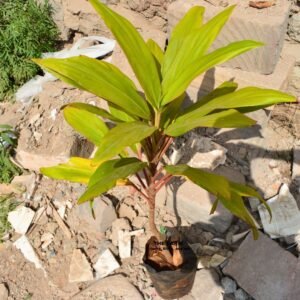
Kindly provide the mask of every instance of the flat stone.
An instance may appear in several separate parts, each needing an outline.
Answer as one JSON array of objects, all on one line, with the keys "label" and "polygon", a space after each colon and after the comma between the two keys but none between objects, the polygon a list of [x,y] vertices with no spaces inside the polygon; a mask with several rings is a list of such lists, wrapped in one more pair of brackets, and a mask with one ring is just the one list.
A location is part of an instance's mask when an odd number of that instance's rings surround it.
[{"label": "flat stone", "polygon": [[[211,48],[214,49],[225,46],[230,42],[245,40],[253,40],[263,42],[265,46],[248,52],[225,63],[224,66],[232,68],[237,68],[242,70],[264,74],[269,74],[273,73],[280,56],[287,28],[289,13],[289,5],[288,1],[281,1],[277,0],[276,5],[266,9],[259,10],[249,7],[247,1],[227,1],[231,4],[238,4],[231,16],[214,43]],[[190,8],[197,5],[206,7],[204,18],[206,21],[225,9],[222,7],[212,5],[205,0],[193,0],[189,1],[179,0],[168,6],[168,28],[170,33],[171,30]],[[298,25],[298,21],[293,23]]]},{"label": "flat stone", "polygon": [[252,234],[249,234],[242,244],[229,260],[229,262],[223,270],[225,274],[230,276],[236,280],[239,286],[243,288],[250,295],[257,300],[273,300],[292,299],[288,296],[292,292],[295,269],[297,265],[297,258],[287,251],[281,248],[277,243],[273,241],[265,235],[261,233],[258,240],[253,240]]},{"label": "flat stone", "polygon": [[105,278],[101,279],[80,293],[81,294],[72,298],[75,300],[81,300],[83,296],[89,296],[92,294],[93,296],[97,295],[101,295],[106,294],[110,296],[108,297],[113,297],[113,299],[127,299],[142,300],[144,299],[137,289],[122,275],[115,275]]},{"label": "flat stone", "polygon": [[119,206],[118,214],[120,218],[128,218],[129,220],[133,220],[137,215],[136,211],[130,206],[123,203]]},{"label": "flat stone", "polygon": [[191,294],[195,299],[200,300],[219,300],[223,299],[223,290],[220,284],[219,278],[217,273],[212,269],[206,270],[207,269],[203,269],[196,272],[195,281],[192,289]]},{"label": "flat stone", "polygon": [[0,299],[3,300],[7,300],[9,295],[8,289],[7,288],[5,284],[1,283],[0,286]]},{"label": "flat stone", "polygon": [[81,282],[90,281],[94,279],[92,269],[86,257],[80,249],[75,249],[73,252],[70,267],[69,278],[69,282]]},{"label": "flat stone", "polygon": [[289,24],[289,28],[288,33],[289,31],[289,36],[293,39],[298,42],[300,42],[300,14],[293,14],[291,18]]},{"label": "flat stone", "polygon": [[95,216],[95,220],[93,217],[90,206],[88,202],[82,204],[75,207],[76,213],[84,230],[95,233],[104,233],[108,228],[112,226],[113,221],[117,220],[117,216],[115,210],[115,209],[110,200],[106,197],[102,196],[95,199],[93,207]]}]

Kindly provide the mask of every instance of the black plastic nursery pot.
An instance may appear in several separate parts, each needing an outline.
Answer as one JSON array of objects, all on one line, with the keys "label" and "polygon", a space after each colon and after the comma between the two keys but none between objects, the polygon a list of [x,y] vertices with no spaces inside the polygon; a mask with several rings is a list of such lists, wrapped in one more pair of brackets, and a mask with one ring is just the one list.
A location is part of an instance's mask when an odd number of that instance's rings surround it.
[{"label": "black plastic nursery pot", "polygon": [[180,245],[181,253],[183,257],[183,264],[175,270],[156,270],[153,265],[146,260],[147,256],[147,248],[143,259],[144,264],[149,274],[153,284],[157,292],[162,298],[167,299],[177,299],[182,297],[188,294],[191,290],[193,286],[196,272],[197,270],[197,258],[196,256],[186,241],[182,241]]}]

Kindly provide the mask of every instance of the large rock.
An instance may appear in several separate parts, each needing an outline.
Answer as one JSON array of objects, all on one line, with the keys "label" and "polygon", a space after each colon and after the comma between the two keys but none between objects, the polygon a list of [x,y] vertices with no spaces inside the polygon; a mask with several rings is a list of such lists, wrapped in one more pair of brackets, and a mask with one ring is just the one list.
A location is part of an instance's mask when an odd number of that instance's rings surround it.
[{"label": "large rock", "polygon": [[[185,181],[182,183],[175,183],[165,188],[161,189],[157,197],[157,206],[165,206],[168,211],[176,215],[193,224],[200,224],[205,228],[211,230],[215,230],[219,232],[225,232],[229,227],[233,219],[233,215],[220,204],[218,206],[214,214],[210,215],[210,211],[215,198],[215,197],[208,192],[197,185],[189,181]],[[219,174],[227,177],[233,181],[244,183],[244,176],[237,171],[232,170],[227,167],[219,167],[215,171]]]},{"label": "large rock", "polygon": [[[232,15],[213,45],[212,49],[224,46],[231,42],[243,40],[252,40],[264,42],[265,46],[259,49],[255,49],[225,63],[224,66],[265,74],[271,74],[274,70],[280,56],[287,27],[289,12],[289,3],[286,1],[276,1],[276,5],[266,9],[260,10],[249,7],[248,1],[231,1],[228,3],[235,3],[237,6]],[[189,1],[179,0],[169,6],[168,11],[169,32],[191,7],[197,5],[206,7],[205,17],[206,21],[225,8],[211,5],[208,1],[202,0],[193,0]]]},{"label": "large rock", "polygon": [[249,234],[238,250],[234,253],[228,264],[223,270],[224,273],[233,277],[244,290],[248,292],[251,296],[257,300],[280,300],[287,299],[292,300],[297,298],[291,298],[290,295],[294,292],[293,289],[294,284],[298,285],[295,278],[299,278],[299,269],[297,269],[297,258],[287,251],[283,249],[275,242],[261,233],[258,240],[253,240],[252,234]]},{"label": "large rock", "polygon": [[7,289],[5,284],[1,283],[0,286],[0,299],[3,300],[7,300],[9,295],[8,290],[9,289]]}]

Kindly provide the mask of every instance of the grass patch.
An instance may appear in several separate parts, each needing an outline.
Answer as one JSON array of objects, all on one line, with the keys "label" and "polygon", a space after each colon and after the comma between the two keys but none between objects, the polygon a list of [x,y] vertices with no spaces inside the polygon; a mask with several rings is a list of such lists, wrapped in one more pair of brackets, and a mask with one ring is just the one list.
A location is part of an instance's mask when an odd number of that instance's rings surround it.
[{"label": "grass patch", "polygon": [[21,169],[14,164],[11,160],[10,158],[13,153],[15,148],[17,144],[17,135],[16,133],[11,126],[7,125],[0,125],[0,179],[0,183],[10,183],[14,176],[19,175],[22,173]]},{"label": "grass patch", "polygon": [[8,232],[11,227],[10,228],[10,224],[7,219],[8,215],[9,212],[14,210],[18,205],[18,203],[12,195],[8,195],[4,196],[0,196],[0,242],[1,244],[4,235]]},{"label": "grass patch", "polygon": [[39,3],[35,0],[0,0],[0,92],[0,101],[10,99],[16,90],[20,86],[33,77],[39,72],[40,68],[29,59],[34,58],[39,58],[43,52],[52,52],[56,50],[56,45],[59,35],[59,31],[51,16],[53,11],[47,0],[43,3]]}]

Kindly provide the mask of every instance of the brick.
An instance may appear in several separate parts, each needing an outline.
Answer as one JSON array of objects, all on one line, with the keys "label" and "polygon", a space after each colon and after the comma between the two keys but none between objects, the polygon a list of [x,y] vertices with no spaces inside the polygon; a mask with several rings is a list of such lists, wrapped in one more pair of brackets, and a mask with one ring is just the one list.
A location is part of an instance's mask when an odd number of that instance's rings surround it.
[{"label": "brick", "polygon": [[242,288],[257,300],[280,300],[287,299],[292,300],[297,298],[290,298],[293,288],[295,282],[294,279],[299,277],[299,267],[296,271],[297,263],[297,258],[287,251],[282,248],[275,242],[263,234],[262,233],[257,241],[253,240],[252,234],[249,234],[237,251],[233,255],[226,267],[223,270],[224,273],[234,278]]},{"label": "brick", "polygon": [[[224,64],[224,66],[265,74],[271,74],[274,70],[279,59],[283,44],[286,31],[289,14],[289,3],[285,0],[277,0],[275,6],[266,9],[258,10],[254,8],[248,7],[248,1],[237,1],[237,6],[228,22],[225,26],[213,45],[212,49],[224,46],[230,42],[242,40],[254,40],[263,42],[265,46],[246,53]],[[225,8],[214,6],[203,0],[193,0],[189,1],[179,0],[169,5],[168,12],[169,32],[174,26],[192,6],[198,5],[206,8],[205,18],[209,19]]]}]

